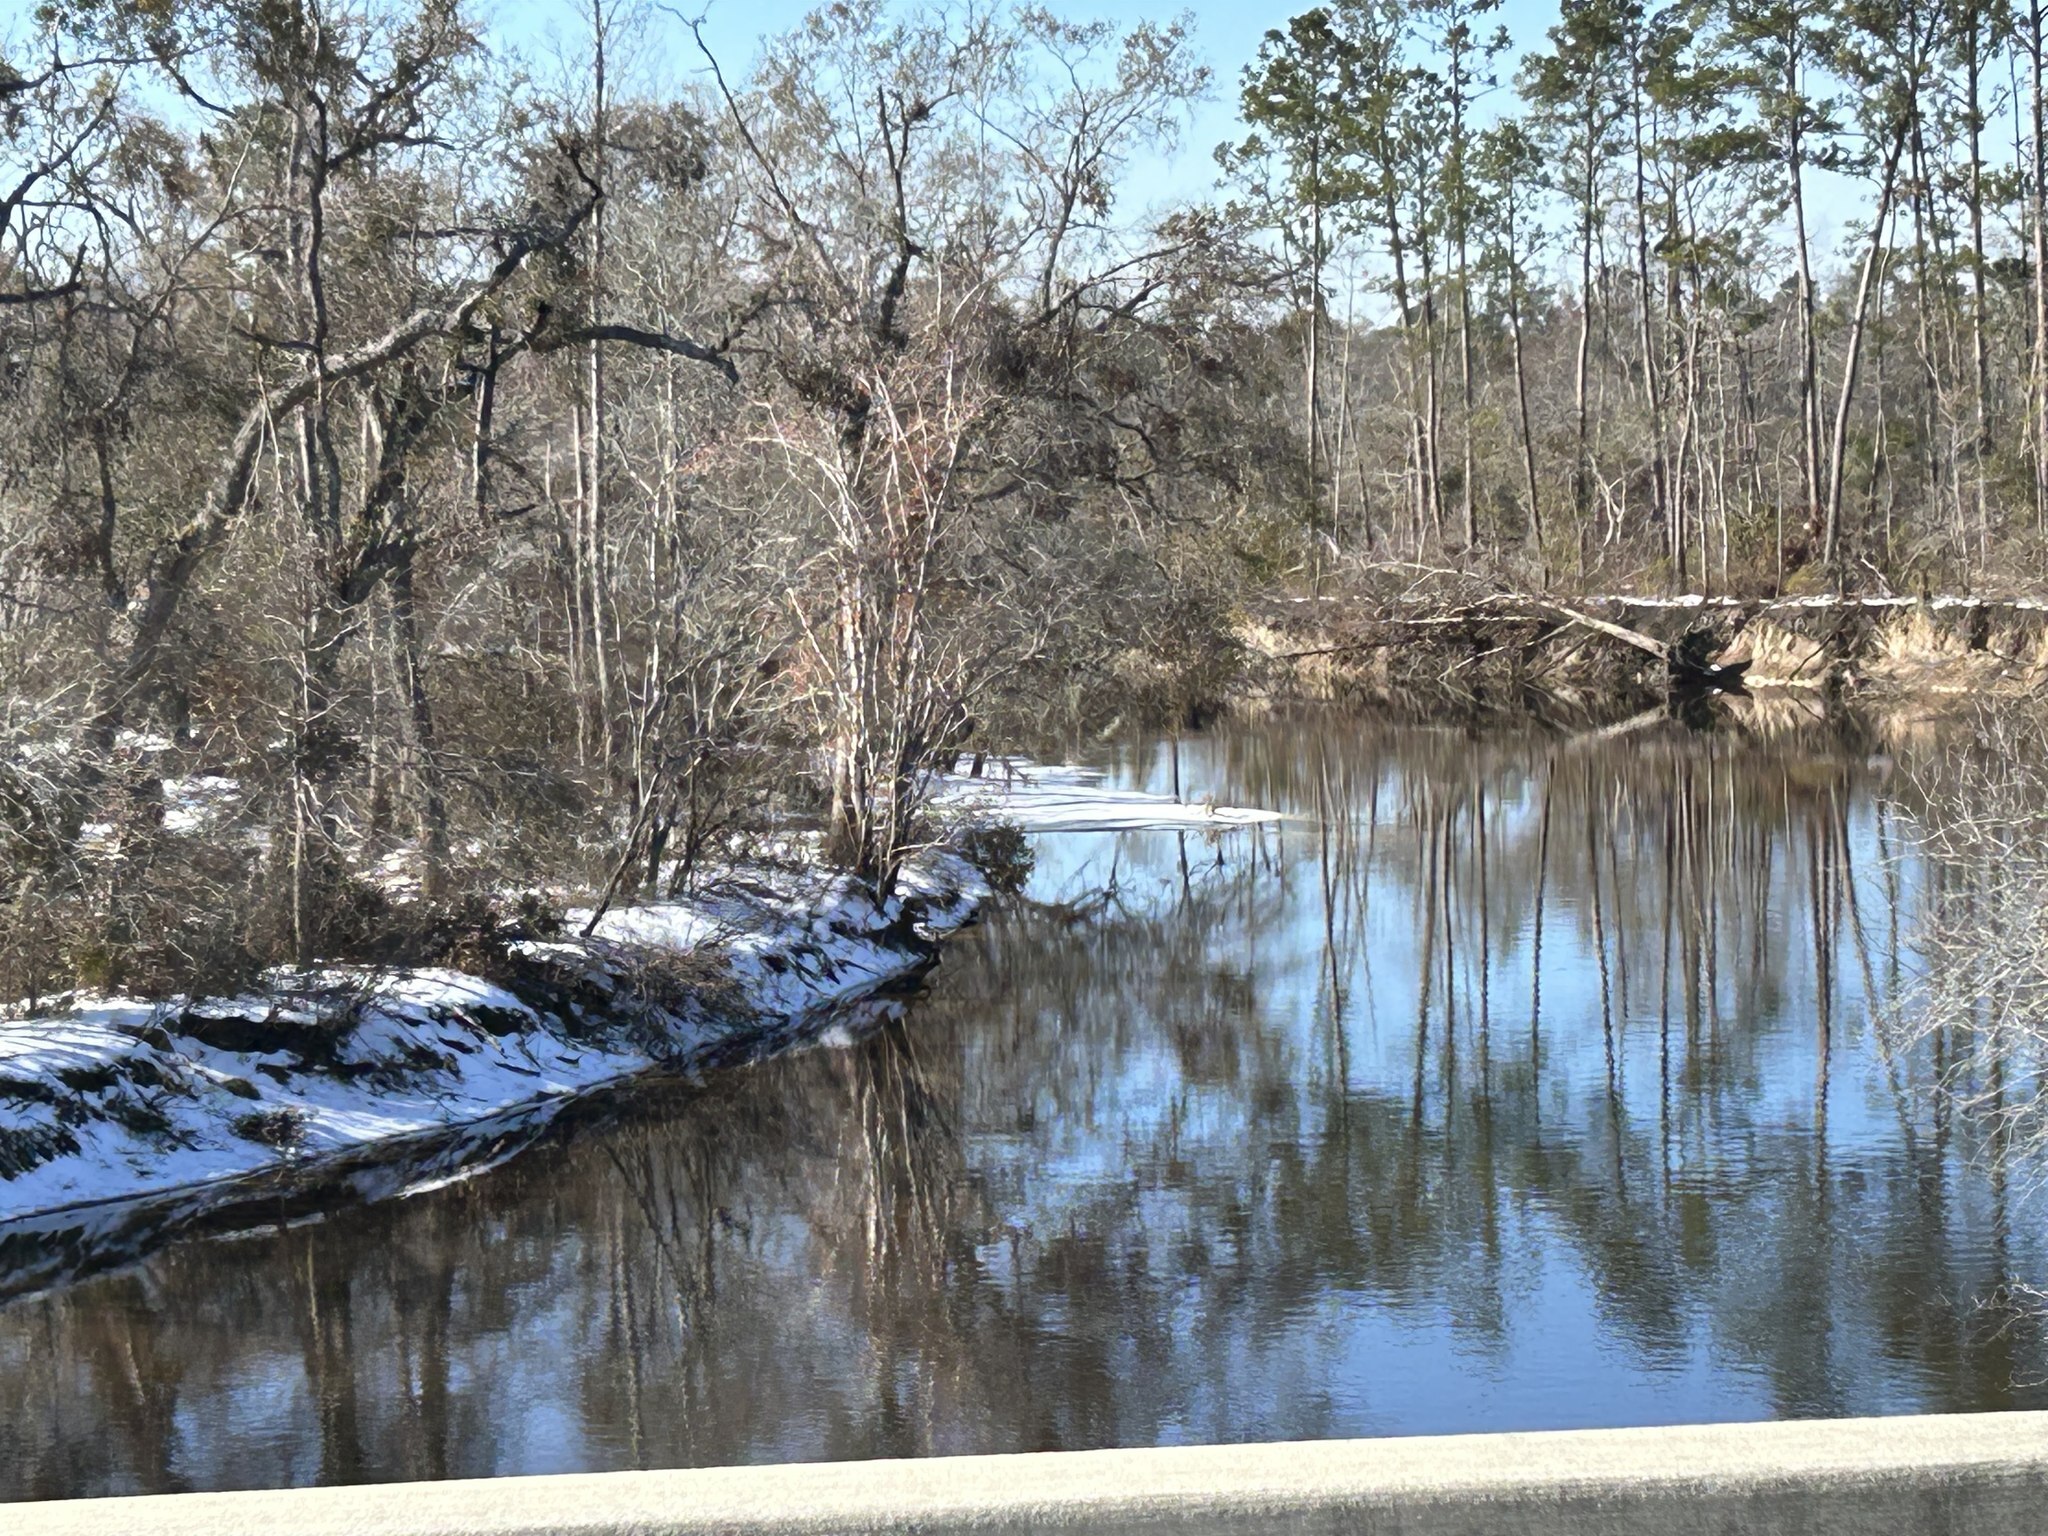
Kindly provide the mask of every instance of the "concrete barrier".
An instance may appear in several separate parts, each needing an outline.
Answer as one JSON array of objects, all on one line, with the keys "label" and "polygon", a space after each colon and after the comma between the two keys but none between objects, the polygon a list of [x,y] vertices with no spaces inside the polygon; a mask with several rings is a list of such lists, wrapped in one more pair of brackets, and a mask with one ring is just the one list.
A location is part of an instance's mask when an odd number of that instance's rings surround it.
[{"label": "concrete barrier", "polygon": [[2048,1531],[2048,1412],[1083,1452],[603,1474],[78,1501],[0,1506],[0,1530],[11,1536],[619,1536],[707,1536],[710,1532],[814,1536],[909,1530],[928,1536],[1025,1532],[1174,1533],[1369,1533],[1375,1536],[1966,1536],[2041,1536]]}]

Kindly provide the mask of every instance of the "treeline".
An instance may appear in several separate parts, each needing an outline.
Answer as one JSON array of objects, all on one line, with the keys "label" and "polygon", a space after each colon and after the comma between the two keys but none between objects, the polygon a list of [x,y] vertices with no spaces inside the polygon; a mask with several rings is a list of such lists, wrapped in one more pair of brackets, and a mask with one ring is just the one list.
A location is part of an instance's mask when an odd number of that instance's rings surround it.
[{"label": "treeline", "polygon": [[[2048,302],[2043,296],[2042,8],[1974,0],[1881,0],[1818,7],[1779,0],[1566,0],[1541,49],[1513,59],[1493,0],[1345,0],[1272,31],[1242,79],[1248,138],[1220,153],[1245,217],[1270,229],[1287,255],[1304,355],[1302,481],[1323,525],[1343,543],[1412,558],[1513,546],[1535,577],[1648,578],[1679,589],[1807,582],[1873,587],[2029,577],[2048,526]],[[1816,249],[1815,190],[1854,209],[1838,251]],[[1359,325],[1353,305],[1376,307],[1384,323]]]},{"label": "treeline", "polygon": [[[510,884],[538,881],[616,898],[677,893],[808,828],[879,890],[922,838],[924,771],[958,752],[1115,718],[1175,718],[1224,695],[1242,662],[1232,626],[1248,595],[1455,565],[1507,583],[1900,584],[2025,575],[2046,507],[2038,26],[2000,9],[1568,4],[1547,50],[1515,66],[1479,3],[1351,4],[1306,13],[1268,40],[1242,81],[1250,138],[1221,152],[1225,190],[1161,210],[1142,189],[1214,85],[1181,22],[1118,29],[1025,7],[831,5],[741,68],[665,7],[591,0],[558,58],[522,57],[455,0],[49,0],[0,46],[0,997],[65,983],[222,984],[264,962],[404,951],[457,942]],[[1820,168],[1867,183],[1872,217],[1840,267],[1804,239],[1804,188]]]},{"label": "treeline", "polygon": [[[1293,520],[1270,467],[1287,462],[1257,257],[1210,211],[1145,222],[1117,196],[1124,167],[1175,132],[1208,80],[1179,26],[1070,24],[1039,11],[823,10],[741,72],[661,11],[594,0],[566,63],[536,64],[499,49],[454,0],[231,0],[179,6],[45,5],[0,66],[0,573],[2,993],[15,998],[70,977],[134,985],[385,945],[392,887],[416,878],[427,909],[535,878],[623,896],[676,893],[764,843],[767,825],[824,825],[833,856],[883,890],[919,839],[921,771],[958,750],[1065,720],[1178,711],[1222,686],[1242,543],[1284,550]],[[706,84],[666,98],[634,87],[633,59],[681,47]]]}]

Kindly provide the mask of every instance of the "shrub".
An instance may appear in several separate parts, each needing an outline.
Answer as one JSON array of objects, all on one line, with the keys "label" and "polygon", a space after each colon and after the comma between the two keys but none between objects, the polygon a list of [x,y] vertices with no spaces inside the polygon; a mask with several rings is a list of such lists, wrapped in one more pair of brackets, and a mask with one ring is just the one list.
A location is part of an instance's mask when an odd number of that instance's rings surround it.
[{"label": "shrub", "polygon": [[1021,894],[1035,865],[1035,849],[1026,833],[1015,823],[1004,821],[979,821],[966,824],[955,833],[953,840],[956,849],[988,879],[991,887],[998,895],[1014,897]]},{"label": "shrub", "polygon": [[306,1113],[295,1108],[276,1108],[248,1112],[234,1118],[229,1125],[235,1134],[245,1139],[289,1154],[297,1151],[304,1141],[306,1126]]}]

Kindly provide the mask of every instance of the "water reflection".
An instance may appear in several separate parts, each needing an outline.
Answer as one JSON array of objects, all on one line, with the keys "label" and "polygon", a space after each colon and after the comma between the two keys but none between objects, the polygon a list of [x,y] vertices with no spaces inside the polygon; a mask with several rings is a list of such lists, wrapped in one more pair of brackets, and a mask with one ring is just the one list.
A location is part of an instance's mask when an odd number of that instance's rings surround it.
[{"label": "water reflection", "polygon": [[2048,1346],[2032,1312],[2000,1304],[2007,1281],[2048,1274],[2038,1223],[1986,1146],[1931,1093],[1945,1043],[1906,1053],[1882,1026],[1928,877],[1896,858],[1896,806],[1864,739],[1640,729],[1583,739],[1399,729],[1321,714],[1128,750],[1116,764],[1124,781],[1289,809],[1286,827],[1212,841],[1176,833],[1044,840],[1036,883],[1048,905],[993,921],[952,953],[928,997],[859,1038],[634,1099],[615,1123],[465,1184],[276,1234],[171,1247],[141,1267],[0,1310],[0,1497],[802,1459],[1820,1414],[2048,1406]]}]

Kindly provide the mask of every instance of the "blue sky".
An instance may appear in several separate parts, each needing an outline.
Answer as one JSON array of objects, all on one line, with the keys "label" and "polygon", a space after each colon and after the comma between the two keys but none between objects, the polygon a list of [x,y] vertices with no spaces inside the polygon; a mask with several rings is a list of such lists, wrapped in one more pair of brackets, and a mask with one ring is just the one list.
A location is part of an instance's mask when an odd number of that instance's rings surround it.
[{"label": "blue sky", "polygon": [[[1214,74],[1214,86],[1175,154],[1133,165],[1131,179],[1148,203],[1201,195],[1215,184],[1214,147],[1243,133],[1236,112],[1238,74],[1267,30],[1280,26],[1315,0],[1213,0],[1184,7],[1193,15],[1195,44]],[[492,36],[528,55],[543,69],[550,57],[581,52],[590,0],[471,0]],[[704,14],[706,37],[729,72],[744,70],[763,39],[789,30],[822,0],[669,0],[675,12]],[[1815,258],[1823,267],[1834,266],[1846,219],[1853,218],[1863,201],[1857,187],[1822,176],[1808,190]],[[641,61],[646,86],[679,85],[701,72],[700,60],[682,24],[650,5],[653,23],[651,56]],[[1541,46],[1558,13],[1557,0],[1504,0],[1498,18],[1511,34],[1510,60],[1503,63],[1500,107],[1514,104],[1509,83],[1522,56]],[[1164,20],[1177,13],[1172,0],[1044,0],[1055,12],[1132,24],[1143,19]],[[36,0],[0,0],[0,38],[17,39],[29,26]]]},{"label": "blue sky", "polygon": [[[1242,134],[1236,111],[1238,74],[1267,32],[1318,0],[1241,0],[1237,3],[1176,3],[1172,0],[1042,0],[1053,12],[1089,19],[1107,19],[1128,26],[1146,19],[1165,21],[1184,9],[1193,16],[1195,45],[1213,71],[1215,84],[1178,153],[1141,179],[1156,196],[1182,196],[1206,190],[1216,179],[1212,153],[1217,144]],[[761,40],[792,28],[823,0],[674,0],[677,11],[703,11],[706,37],[727,70],[752,58]],[[540,43],[552,33],[569,40],[579,36],[588,0],[480,0],[480,11],[505,38]],[[1545,30],[1557,20],[1557,0],[1505,0],[1499,17],[1511,34],[1514,60],[1542,44]],[[669,66],[687,74],[698,63],[692,48],[673,57]],[[687,44],[687,36],[676,24],[674,34]],[[1513,76],[1511,67],[1503,71],[1504,83]],[[1513,96],[1503,83],[1503,99]],[[18,0],[0,0],[1,8]]]},{"label": "blue sky", "polygon": [[[1214,148],[1244,132],[1236,111],[1239,74],[1265,34],[1318,0],[1239,0],[1235,3],[1162,0],[1041,0],[1054,12],[1089,19],[1108,19],[1127,26],[1145,19],[1166,20],[1184,10],[1193,17],[1195,45],[1215,77],[1210,98],[1199,108],[1178,151],[1160,161],[1135,165],[1131,179],[1154,201],[1201,195],[1215,184]],[[787,31],[825,0],[669,0],[677,12],[704,14],[706,38],[729,73],[751,61],[763,39]],[[517,46],[545,53],[552,38],[574,50],[587,25],[587,0],[475,0],[496,33]],[[1512,79],[1523,57],[1545,45],[1545,32],[1558,21],[1558,0],[1503,0],[1497,21],[1510,32],[1510,50],[1500,69],[1499,110],[1515,106]],[[1855,185],[1818,174],[1809,186],[1809,215],[1816,262],[1831,267],[1847,220],[1856,217],[1864,199]],[[701,68],[695,49],[681,24],[657,17],[678,45],[659,59],[656,67],[679,81]]]}]

